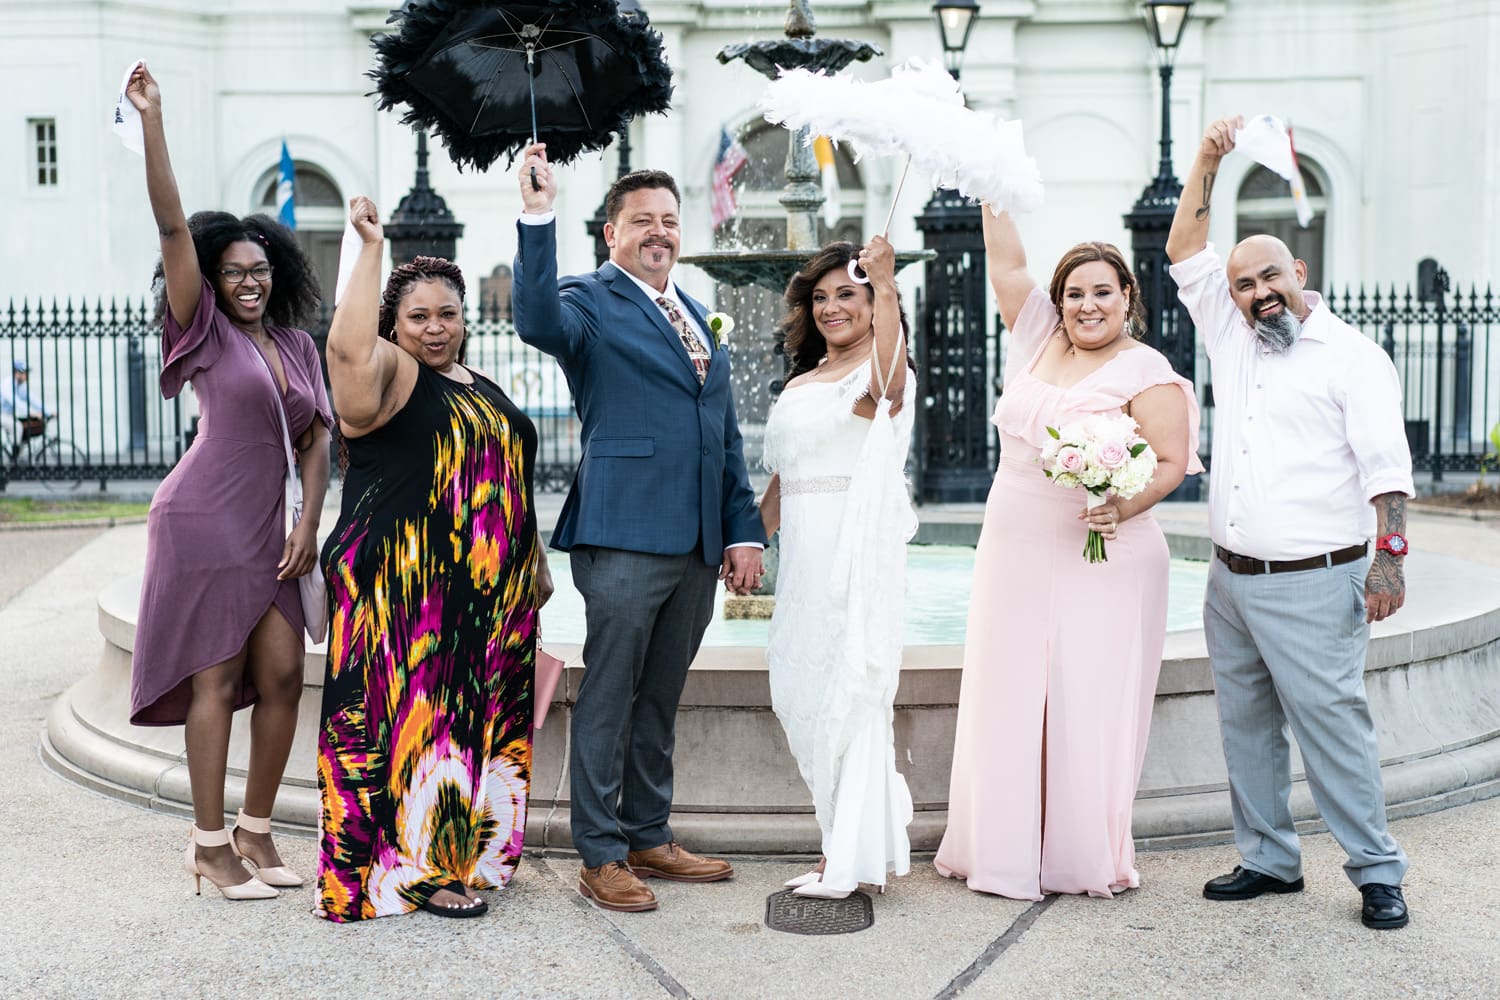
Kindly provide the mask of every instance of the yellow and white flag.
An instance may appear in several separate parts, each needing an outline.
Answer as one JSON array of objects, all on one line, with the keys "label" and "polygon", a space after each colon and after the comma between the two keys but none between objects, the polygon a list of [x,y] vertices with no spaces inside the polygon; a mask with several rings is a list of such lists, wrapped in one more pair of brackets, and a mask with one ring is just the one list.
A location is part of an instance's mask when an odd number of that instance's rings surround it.
[{"label": "yellow and white flag", "polygon": [[814,152],[820,171],[822,188],[824,196],[823,217],[826,224],[830,229],[836,225],[842,214],[838,176],[832,143],[826,136],[818,136],[814,142]]}]

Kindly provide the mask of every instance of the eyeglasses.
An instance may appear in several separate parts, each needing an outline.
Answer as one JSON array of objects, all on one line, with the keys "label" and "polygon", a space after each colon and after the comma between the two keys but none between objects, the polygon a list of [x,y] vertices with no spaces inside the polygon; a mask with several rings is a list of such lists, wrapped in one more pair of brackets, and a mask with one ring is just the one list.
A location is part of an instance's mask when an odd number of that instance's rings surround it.
[{"label": "eyeglasses", "polygon": [[270,264],[262,264],[254,267],[247,271],[239,268],[227,267],[219,269],[218,273],[220,277],[230,284],[235,285],[242,283],[247,277],[253,277],[256,281],[263,282],[271,277],[273,269]]}]

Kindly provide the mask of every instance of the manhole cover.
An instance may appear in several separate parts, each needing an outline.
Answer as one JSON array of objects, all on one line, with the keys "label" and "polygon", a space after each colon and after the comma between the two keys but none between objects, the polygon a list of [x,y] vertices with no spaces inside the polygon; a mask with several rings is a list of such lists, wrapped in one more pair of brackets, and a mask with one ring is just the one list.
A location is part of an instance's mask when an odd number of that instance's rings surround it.
[{"label": "manhole cover", "polygon": [[789,889],[772,894],[767,899],[765,924],[771,929],[797,934],[820,935],[852,933],[864,930],[873,925],[873,907],[871,897],[857,890],[845,898],[837,900],[801,897]]}]

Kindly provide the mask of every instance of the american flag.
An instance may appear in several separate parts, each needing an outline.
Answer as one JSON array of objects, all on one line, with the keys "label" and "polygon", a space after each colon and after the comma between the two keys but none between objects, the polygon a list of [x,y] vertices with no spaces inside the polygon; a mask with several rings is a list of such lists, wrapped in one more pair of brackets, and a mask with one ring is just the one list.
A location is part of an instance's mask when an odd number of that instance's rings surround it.
[{"label": "american flag", "polygon": [[732,180],[748,161],[748,154],[736,139],[732,138],[726,129],[721,128],[721,139],[717,158],[712,171],[711,213],[714,228],[718,227],[738,211],[732,186]]}]

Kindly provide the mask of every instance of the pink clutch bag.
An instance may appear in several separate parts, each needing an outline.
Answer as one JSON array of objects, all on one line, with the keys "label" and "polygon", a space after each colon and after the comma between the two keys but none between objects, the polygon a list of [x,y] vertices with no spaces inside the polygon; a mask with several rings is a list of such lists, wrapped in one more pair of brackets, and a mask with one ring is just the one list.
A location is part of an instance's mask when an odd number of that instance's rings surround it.
[{"label": "pink clutch bag", "polygon": [[566,662],[548,653],[538,644],[535,655],[534,696],[534,728],[541,730]]}]

